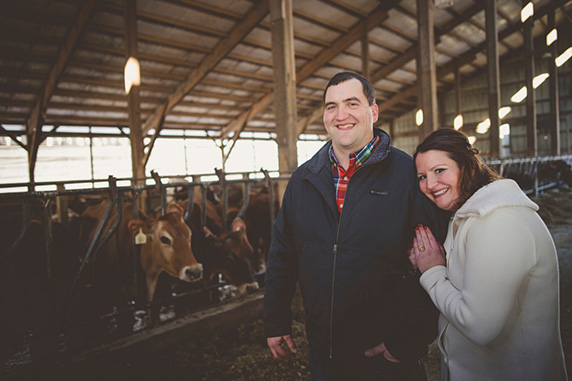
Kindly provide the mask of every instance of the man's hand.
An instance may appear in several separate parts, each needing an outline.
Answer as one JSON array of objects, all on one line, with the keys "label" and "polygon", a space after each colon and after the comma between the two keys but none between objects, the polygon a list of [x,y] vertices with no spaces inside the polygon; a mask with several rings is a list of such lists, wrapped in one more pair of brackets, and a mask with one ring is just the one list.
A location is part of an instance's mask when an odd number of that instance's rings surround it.
[{"label": "man's hand", "polygon": [[383,355],[387,360],[391,362],[399,363],[402,361],[400,361],[392,355],[391,354],[386,348],[384,343],[382,343],[377,346],[369,349],[365,351],[365,356],[369,357],[373,357],[379,354],[383,354]]},{"label": "man's hand", "polygon": [[285,336],[273,337],[267,338],[267,343],[275,359],[286,359],[290,357],[292,353],[297,353],[297,349],[295,344],[293,340],[290,335],[283,335]]}]

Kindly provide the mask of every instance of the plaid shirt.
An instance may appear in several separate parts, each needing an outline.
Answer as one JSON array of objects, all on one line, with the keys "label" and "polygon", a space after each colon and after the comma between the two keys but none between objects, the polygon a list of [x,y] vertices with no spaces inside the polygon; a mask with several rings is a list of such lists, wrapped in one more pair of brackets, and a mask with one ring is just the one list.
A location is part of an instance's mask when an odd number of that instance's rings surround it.
[{"label": "plaid shirt", "polygon": [[373,151],[379,144],[381,140],[378,136],[374,136],[374,138],[365,146],[360,150],[354,153],[350,154],[349,159],[350,159],[348,169],[344,169],[340,164],[333,151],[333,146],[330,147],[329,151],[329,155],[332,165],[332,169],[334,184],[336,191],[336,204],[340,213],[341,213],[343,206],[345,195],[349,181],[355,172],[369,157]]}]

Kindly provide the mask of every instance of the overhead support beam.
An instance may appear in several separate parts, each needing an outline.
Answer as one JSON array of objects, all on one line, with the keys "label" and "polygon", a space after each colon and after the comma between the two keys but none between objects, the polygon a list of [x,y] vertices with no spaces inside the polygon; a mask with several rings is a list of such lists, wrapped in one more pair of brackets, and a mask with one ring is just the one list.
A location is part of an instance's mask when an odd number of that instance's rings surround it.
[{"label": "overhead support beam", "polygon": [[[475,56],[486,48],[486,40],[476,47],[471,49],[463,54],[457,59],[450,62],[442,66],[437,73],[437,78],[441,78],[454,71],[456,67],[461,67],[472,62],[477,57]],[[419,84],[415,84],[405,89],[387,101],[379,105],[379,111],[390,109],[395,104],[414,95],[417,91]],[[537,11],[536,9],[532,19],[537,20],[552,11],[564,5],[568,0],[553,0]],[[521,29],[522,25],[520,22],[510,25],[498,33],[499,42]],[[373,84],[384,76],[378,76],[378,72],[384,71],[390,73],[400,67],[399,66],[393,67],[394,63],[401,58],[401,56],[372,75]],[[464,20],[469,14],[464,12],[463,16],[453,22],[449,27],[440,29],[442,34],[455,27],[460,20]],[[474,15],[484,8],[484,2],[477,2],[469,11]],[[416,44],[412,49],[418,49]],[[410,55],[410,49],[405,53]]]},{"label": "overhead support beam", "polygon": [[17,135],[10,131],[5,129],[4,126],[3,127],[0,123],[0,131],[7,136],[11,138],[10,139],[22,148],[27,151],[28,149],[29,148],[25,145],[19,140]]},{"label": "overhead support beam", "polygon": [[297,73],[297,82],[299,83],[312,75],[316,71],[346,49],[356,41],[362,37],[365,28],[368,32],[380,24],[389,17],[388,11],[402,0],[389,0],[383,2],[364,20],[359,21],[350,29],[348,33],[343,34],[328,48],[322,50],[314,60],[310,61],[300,68]]},{"label": "overhead support beam", "polygon": [[47,106],[56,87],[60,76],[64,69],[79,38],[87,23],[95,11],[96,7],[100,2],[96,0],[86,0],[83,5],[77,16],[76,21],[68,33],[66,40],[59,53],[55,63],[51,68],[49,75],[32,109],[28,119],[26,128],[28,152],[29,175],[32,191],[34,187],[35,179],[34,172],[38,149],[42,133],[42,127],[44,123],[44,116]]},{"label": "overhead support beam", "polygon": [[[398,55],[396,59],[392,60],[390,63],[382,67],[372,74],[371,80],[372,84],[384,78],[417,57],[417,53],[419,48],[419,43],[415,44],[404,53]],[[483,3],[478,2],[472,6],[460,17],[456,18],[450,23],[441,28],[438,33],[435,34],[435,39],[437,40],[443,35],[447,33],[462,23],[471,18],[481,11],[483,8]]]},{"label": "overhead support beam", "polygon": [[458,66],[455,70],[455,111],[456,109],[455,117],[459,116],[457,115],[462,115],[462,95],[461,76],[459,67]]},{"label": "overhead support beam", "polygon": [[362,75],[369,79],[370,77],[369,61],[370,61],[369,45],[368,32],[367,28],[364,23],[362,28],[361,45],[361,49],[362,71]]},{"label": "overhead support beam", "polygon": [[[357,22],[348,32],[341,35],[330,47],[323,50],[315,59],[308,62],[296,72],[296,82],[299,84],[313,74],[320,68],[346,49],[361,37],[364,26],[369,31],[378,25],[388,17],[388,11],[394,6],[402,0],[391,0],[385,1],[374,10],[367,19]],[[221,138],[228,136],[231,132],[242,130],[247,122],[253,118],[268,105],[267,104],[263,107],[255,103],[250,109],[223,129],[221,133]],[[246,114],[246,118],[242,123],[242,117]],[[270,101],[264,97],[261,101]]]},{"label": "overhead support beam", "polygon": [[156,129],[169,111],[173,109],[184,97],[191,90],[226,56],[257,26],[268,13],[269,9],[267,0],[260,0],[255,2],[249,11],[240,23],[235,26],[228,34],[226,38],[222,39],[216,46],[212,52],[205,57],[198,67],[191,72],[184,83],[180,84],[174,92],[168,96],[164,104],[160,105],[150,117],[146,121],[143,128],[143,135],[147,134],[152,129]]},{"label": "overhead support beam", "polygon": [[[274,86],[275,117],[278,150],[279,168],[279,173],[290,174],[297,168],[297,141],[298,135],[297,127],[296,88],[296,71],[294,51],[294,42],[292,0],[269,0],[270,9]],[[279,183],[279,199],[281,200],[287,184]]]},{"label": "overhead support beam", "polygon": [[499,59],[498,36],[498,29],[496,0],[485,0],[485,7],[487,54],[487,68],[488,90],[488,104],[490,124],[489,134],[490,140],[489,156],[496,158],[501,156],[500,148],[499,127],[500,123],[499,110],[501,106],[500,97],[500,78]]},{"label": "overhead support beam", "polygon": [[[145,176],[145,162],[140,105],[140,85],[132,85],[127,95],[128,107],[129,131],[129,135],[131,146],[132,170],[133,179],[143,179]],[[131,58],[139,60],[138,52],[137,23],[137,11],[136,0],[125,0],[124,9],[125,41],[126,50],[125,53],[126,57],[126,61]]]},{"label": "overhead support beam", "polygon": [[267,93],[262,97],[252,106],[247,110],[243,112],[235,119],[222,129],[221,134],[221,138],[227,137],[232,133],[234,133],[233,139],[239,135],[243,131],[247,121],[252,119],[256,115],[264,110],[272,101],[273,97],[273,93]]},{"label": "overhead support beam", "polygon": [[298,121],[298,136],[305,132],[306,128],[317,119],[321,117],[323,114],[323,107],[321,104],[320,106],[313,109],[308,116]]},{"label": "overhead support beam", "polygon": [[[525,71],[525,83],[527,92],[526,103],[526,115],[527,137],[527,154],[530,156],[536,156],[538,151],[537,142],[536,100],[535,93],[533,86],[533,81],[535,69],[534,57],[533,28],[534,21],[532,17],[530,17],[524,22],[523,26]],[[522,0],[522,5],[525,6],[530,0]]]},{"label": "overhead support beam", "polygon": [[[559,98],[558,71],[554,60],[558,57],[557,47],[558,39],[549,46],[550,57],[549,70],[549,89],[550,111],[550,120],[551,152],[552,155],[561,155],[560,138],[560,115]],[[556,27],[555,18],[555,12],[554,10],[548,13],[548,30],[551,31]]]},{"label": "overhead support beam", "polygon": [[437,106],[437,84],[435,54],[435,44],[433,10],[434,5],[432,1],[422,0],[417,0],[418,34],[418,42],[419,47],[417,64],[418,82],[420,84],[419,91],[418,105],[423,112],[423,121],[420,131],[420,141],[432,131],[438,129]]}]

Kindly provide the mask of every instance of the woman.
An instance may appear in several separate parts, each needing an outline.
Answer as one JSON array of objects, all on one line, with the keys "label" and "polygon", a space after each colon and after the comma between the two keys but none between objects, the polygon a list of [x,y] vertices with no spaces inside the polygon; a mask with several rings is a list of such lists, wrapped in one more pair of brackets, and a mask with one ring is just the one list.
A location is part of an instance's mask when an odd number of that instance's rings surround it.
[{"label": "woman", "polygon": [[414,156],[421,191],[440,208],[452,212],[444,247],[439,245],[428,228],[418,225],[410,260],[422,273],[420,282],[440,311],[438,344],[442,355],[441,378],[455,380],[567,380],[560,334],[559,315],[559,276],[556,250],[548,229],[536,212],[539,207],[527,197],[513,180],[503,179],[483,163],[465,135],[452,129],[440,129],[430,134],[418,147]]}]

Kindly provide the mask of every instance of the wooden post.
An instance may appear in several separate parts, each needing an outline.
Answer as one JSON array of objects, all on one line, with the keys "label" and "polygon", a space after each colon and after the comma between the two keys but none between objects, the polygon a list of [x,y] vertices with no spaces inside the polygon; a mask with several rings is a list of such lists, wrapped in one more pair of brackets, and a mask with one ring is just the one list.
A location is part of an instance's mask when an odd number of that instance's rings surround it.
[{"label": "wooden post", "polygon": [[[297,114],[296,103],[296,71],[294,51],[292,0],[269,0],[271,21],[274,88],[274,98],[278,149],[279,153],[279,169],[281,173],[291,173],[297,166],[297,125],[296,118]],[[279,182],[279,196],[281,201],[286,186],[285,182]]]},{"label": "wooden post", "polygon": [[[525,80],[527,92],[526,105],[526,111],[527,115],[526,119],[527,123],[527,154],[530,156],[536,156],[538,151],[537,148],[537,132],[536,109],[536,99],[532,81],[533,81],[535,69],[534,56],[533,27],[534,20],[530,16],[525,22],[523,27],[524,41],[525,73]],[[529,0],[522,0],[522,5],[524,6],[528,4]]]},{"label": "wooden post", "polygon": [[[129,125],[130,130],[129,134],[131,143],[132,173],[134,178],[145,178],[143,137],[140,110],[140,103],[139,86],[132,86],[127,96],[128,103]],[[125,28],[126,50],[126,59],[132,57],[138,60],[137,35],[136,0],[125,0]]]},{"label": "wooden post", "polygon": [[[550,124],[551,146],[551,155],[561,155],[560,128],[560,119],[559,96],[558,71],[554,60],[557,58],[557,41],[554,41],[549,48],[550,53],[549,74],[549,88],[550,110]],[[555,11],[553,10],[548,13],[548,30],[553,30],[555,27]]]},{"label": "wooden post", "polygon": [[429,133],[438,128],[437,109],[437,97],[436,74],[434,25],[433,14],[434,1],[421,0],[417,0],[418,34],[418,43],[419,47],[417,63],[417,72],[419,88],[419,99],[418,103],[423,112],[423,123],[420,130],[420,140]]},{"label": "wooden post", "polygon": [[455,117],[456,119],[457,115],[462,115],[462,98],[461,77],[461,76],[459,68],[458,65],[455,69],[455,108],[456,112]]},{"label": "wooden post", "polygon": [[369,79],[370,75],[369,62],[370,56],[369,52],[368,29],[366,23],[363,23],[362,33],[361,40],[362,65],[362,74],[364,77]]},{"label": "wooden post", "polygon": [[495,158],[500,157],[500,143],[499,132],[500,118],[499,120],[500,98],[499,57],[498,42],[498,32],[497,13],[496,0],[485,0],[486,35],[487,45],[487,68],[488,90],[488,98],[489,118],[491,123],[489,131],[490,143],[489,156]]},{"label": "wooden post", "polygon": [[[68,200],[67,196],[63,195],[57,195],[56,198],[56,207],[58,219],[60,223],[66,226],[69,224],[68,207]],[[64,184],[57,184],[57,191],[65,191],[65,187]]]}]

